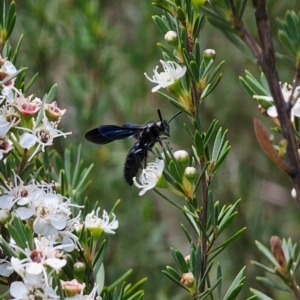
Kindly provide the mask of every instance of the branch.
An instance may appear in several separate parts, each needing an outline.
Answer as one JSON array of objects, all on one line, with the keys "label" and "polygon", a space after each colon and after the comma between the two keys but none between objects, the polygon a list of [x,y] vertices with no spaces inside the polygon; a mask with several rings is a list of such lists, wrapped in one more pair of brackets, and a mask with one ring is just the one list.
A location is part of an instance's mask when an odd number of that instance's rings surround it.
[{"label": "branch", "polygon": [[298,147],[290,117],[292,105],[284,101],[276,68],[274,49],[270,33],[267,11],[266,4],[266,0],[253,0],[253,4],[255,8],[255,14],[257,27],[262,49],[262,54],[256,58],[265,75],[277,110],[283,137],[287,140],[287,154],[289,162],[290,176],[296,191],[298,204],[300,207],[300,161],[298,153]]}]

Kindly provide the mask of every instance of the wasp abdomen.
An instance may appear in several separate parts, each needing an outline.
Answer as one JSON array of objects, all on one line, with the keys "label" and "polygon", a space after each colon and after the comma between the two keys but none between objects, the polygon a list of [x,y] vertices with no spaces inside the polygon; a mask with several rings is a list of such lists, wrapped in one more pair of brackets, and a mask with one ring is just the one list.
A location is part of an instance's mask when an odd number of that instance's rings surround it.
[{"label": "wasp abdomen", "polygon": [[124,178],[126,182],[130,185],[134,184],[133,183],[133,177],[137,177],[136,176],[140,168],[143,168],[147,158],[147,148],[145,147],[141,147],[140,143],[138,141],[130,150],[127,155],[124,166]]}]

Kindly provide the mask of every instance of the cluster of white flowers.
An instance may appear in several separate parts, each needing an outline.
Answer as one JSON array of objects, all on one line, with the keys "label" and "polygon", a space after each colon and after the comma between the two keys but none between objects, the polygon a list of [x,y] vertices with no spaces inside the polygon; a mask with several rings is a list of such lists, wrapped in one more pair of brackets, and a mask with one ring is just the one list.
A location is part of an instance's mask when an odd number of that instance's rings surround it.
[{"label": "cluster of white flowers", "polygon": [[[66,265],[67,261],[63,257],[62,246],[54,246],[54,240],[43,237],[34,239],[35,247],[33,250],[27,249],[24,250],[12,243],[11,244],[12,248],[14,248],[16,252],[24,257],[23,259],[12,257],[8,268],[11,272],[15,271],[22,279],[22,281],[16,281],[11,284],[10,289],[10,295],[16,299],[62,299],[57,294],[56,290],[51,287],[53,279],[53,275],[61,270]],[[82,294],[86,285],[78,283],[76,279],[69,281],[65,281],[61,280],[61,285],[66,294],[74,296],[70,297],[66,297],[67,300],[101,300],[101,296],[97,296],[97,284],[93,289],[90,294],[86,295]]]},{"label": "cluster of white flowers", "polygon": [[[57,294],[57,289],[53,289],[53,276],[60,271],[68,263],[64,256],[70,252],[83,250],[78,237],[82,230],[88,229],[93,237],[95,231],[99,238],[103,232],[114,234],[119,224],[114,214],[110,215],[104,210],[101,218],[97,217],[100,209],[86,216],[85,220],[81,220],[80,206],[71,203],[70,199],[59,194],[55,190],[56,183],[40,182],[36,180],[29,181],[20,177],[12,170],[13,178],[0,186],[0,224],[5,225],[12,222],[14,216],[18,217],[31,229],[34,236],[34,249],[28,245],[25,249],[11,239],[9,244],[12,249],[10,259],[0,259],[0,275],[7,277],[16,272],[22,280],[13,282],[10,286],[11,296],[15,299],[61,299]],[[32,95],[27,97],[19,90],[15,86],[16,75],[19,73],[13,64],[0,56],[0,115],[0,160],[5,163],[7,158],[14,151],[26,161],[30,161],[41,151],[45,151],[46,147],[52,145],[55,138],[71,134],[71,132],[65,133],[57,128],[66,110],[59,109],[55,101],[49,104]],[[83,294],[85,284],[77,283],[74,291],[74,280],[60,283],[69,300],[98,300],[102,299],[97,294],[97,284],[88,296]],[[79,213],[74,216],[74,207],[79,209]],[[7,243],[1,236],[2,243]]]},{"label": "cluster of white flowers", "polygon": [[15,77],[11,79],[18,71],[13,64],[9,61],[0,57],[0,73],[2,81],[0,82],[1,90],[1,94],[0,99],[1,103],[0,114],[0,160],[12,150],[16,148],[22,155],[26,148],[29,161],[41,150],[44,151],[46,146],[52,145],[54,138],[62,136],[65,137],[72,132],[65,133],[57,129],[60,121],[66,110],[59,109],[55,101],[50,104],[45,103],[40,99],[31,95],[27,97],[19,90],[15,86]]},{"label": "cluster of white flowers", "polygon": [[[54,184],[42,183],[33,180],[29,183],[25,184],[20,177],[14,174],[14,180],[4,186],[0,186],[2,193],[0,197],[0,222],[4,224],[10,220],[13,215],[17,215],[22,221],[32,224],[32,229],[39,238],[35,238],[35,248],[31,250],[20,248],[14,241],[10,243],[11,247],[16,251],[17,256],[12,256],[10,262],[3,260],[0,261],[0,272],[2,276],[9,276],[14,271],[20,275],[22,281],[14,282],[10,287],[10,293],[16,299],[34,299],[39,296],[42,299],[60,299],[52,287],[52,275],[66,265],[66,261],[64,258],[65,252],[69,252],[81,248],[78,237],[73,232],[80,232],[84,227],[91,231],[92,236],[96,233],[98,239],[104,231],[106,233],[114,234],[119,224],[114,213],[112,216],[112,221],[105,210],[101,219],[98,216],[100,208],[95,212],[88,214],[83,222],[80,221],[80,213],[72,219],[71,206],[77,206],[72,204],[69,199],[54,192]],[[96,295],[96,286],[89,295],[83,295],[84,286],[81,285],[81,289],[73,296],[65,299],[102,299]],[[19,259],[21,252],[21,257],[26,257],[23,259]]]}]

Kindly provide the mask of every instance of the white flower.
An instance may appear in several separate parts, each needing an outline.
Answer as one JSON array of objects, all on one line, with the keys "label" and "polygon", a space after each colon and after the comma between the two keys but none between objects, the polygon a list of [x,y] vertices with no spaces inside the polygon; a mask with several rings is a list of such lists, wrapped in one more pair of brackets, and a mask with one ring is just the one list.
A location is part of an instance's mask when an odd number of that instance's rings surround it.
[{"label": "white flower", "polygon": [[[54,246],[55,241],[54,238],[47,239],[43,237],[39,239],[37,238],[34,239],[36,248],[32,250],[26,248],[25,250],[14,244],[10,243],[10,246],[18,252],[22,253],[25,258],[21,260],[12,256],[11,261],[11,268],[21,276],[24,282],[28,281],[32,285],[37,286],[42,280],[48,287],[49,277],[53,271],[58,271],[63,268],[66,264],[66,259],[61,259],[62,253],[58,252],[62,247],[59,245]],[[50,267],[53,270],[46,269],[46,266]]]},{"label": "white flower", "polygon": [[[19,205],[25,205],[31,202],[31,200],[35,192],[39,190],[38,186],[36,186],[33,182],[27,185],[24,185],[24,183],[19,176],[14,173],[14,171],[13,170],[14,178],[13,182],[7,183],[6,181],[6,187],[4,186],[0,186],[0,190],[1,188],[3,190],[3,194],[0,198],[0,209],[11,209],[14,204],[16,203]],[[19,215],[23,220],[28,218],[23,218]]]},{"label": "white flower", "polygon": [[49,300],[60,299],[60,298],[50,286],[46,286],[44,282],[42,280],[36,284],[34,284],[25,278],[24,282],[18,281],[13,282],[10,287],[10,292],[11,296],[15,299],[23,300],[40,299]]},{"label": "white flower", "polygon": [[139,178],[140,184],[137,181],[135,176],[133,179],[134,184],[139,188],[142,189],[139,193],[140,196],[144,195],[147,191],[155,187],[157,183],[163,172],[165,163],[164,164],[164,160],[155,159],[157,160],[153,163],[148,163],[148,164],[145,170],[144,168],[141,173]]},{"label": "white flower", "polygon": [[[291,111],[291,118],[292,122],[294,120],[294,116],[299,117],[300,117],[300,86],[297,86],[294,91],[292,100],[294,104],[294,105]],[[290,99],[292,91],[292,86],[286,83],[285,83],[281,85],[282,87],[282,94],[285,101],[287,103]],[[274,104],[267,109],[267,114],[271,117],[275,118],[278,117],[277,109],[276,108]],[[274,103],[273,102],[274,100],[272,96],[254,95],[253,98],[270,102]]]},{"label": "white flower", "polygon": [[87,214],[87,215],[84,222],[85,226],[93,233],[91,234],[100,235],[103,231],[107,233],[114,234],[116,229],[117,229],[119,224],[116,218],[115,214],[112,214],[113,219],[111,222],[109,216],[105,210],[103,210],[103,212],[102,219],[98,217],[99,212],[100,208],[98,208],[96,212],[96,214],[94,210],[89,214]]},{"label": "white flower", "polygon": [[157,70],[159,66],[158,66],[153,70],[154,74],[153,78],[151,79],[145,72],[144,74],[148,80],[157,84],[158,85],[153,88],[152,87],[152,92],[156,92],[157,91],[161,88],[165,88],[171,85],[178,79],[184,76],[186,72],[186,66],[182,66],[177,63],[172,61],[168,61],[166,62],[162,60],[160,60],[161,63],[163,67],[164,71],[160,73]]},{"label": "white flower", "polygon": [[70,200],[63,202],[63,197],[53,193],[36,193],[35,197],[32,201],[31,206],[36,218],[33,224],[33,228],[36,233],[43,235],[46,237],[53,236],[56,238],[59,230],[63,230],[67,225],[67,221],[71,215],[71,211],[69,205]]},{"label": "white flower", "polygon": [[35,145],[37,143],[39,143],[37,147],[31,156],[30,155],[29,161],[33,158],[36,153],[40,150],[44,151],[46,146],[52,145],[53,143],[54,138],[56,138],[62,136],[66,138],[67,135],[71,134],[71,132],[65,133],[57,129],[57,123],[48,121],[46,117],[43,120],[43,124],[40,126],[31,130],[27,128],[24,128],[18,127],[19,129],[29,131],[25,133],[20,137],[20,145],[22,148],[29,149]]}]

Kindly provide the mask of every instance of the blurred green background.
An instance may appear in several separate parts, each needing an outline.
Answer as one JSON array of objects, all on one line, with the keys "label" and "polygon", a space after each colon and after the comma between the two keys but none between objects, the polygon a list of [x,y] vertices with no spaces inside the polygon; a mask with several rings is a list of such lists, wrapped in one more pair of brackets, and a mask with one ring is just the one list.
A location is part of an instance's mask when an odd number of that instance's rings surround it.
[{"label": "blurred green background", "polygon": [[[16,67],[25,66],[29,68],[27,75],[39,73],[38,79],[30,91],[41,98],[54,83],[58,83],[57,99],[59,108],[68,108],[62,122],[64,130],[73,132],[73,136],[55,142],[60,153],[69,144],[83,144],[83,154],[86,166],[93,164],[92,182],[87,192],[91,201],[99,201],[102,209],[110,210],[117,199],[121,198],[122,202],[116,213],[120,226],[116,235],[110,238],[109,250],[105,259],[106,283],[111,283],[129,268],[135,270],[129,280],[134,281],[147,276],[145,299],[190,299],[160,272],[167,265],[173,265],[169,250],[171,246],[187,253],[188,245],[179,224],[187,222],[182,215],[153,192],[139,198],[137,188],[128,186],[123,179],[123,165],[127,152],[133,143],[132,139],[103,146],[96,146],[84,140],[85,131],[102,124],[123,124],[127,122],[143,123],[158,119],[156,109],[161,109],[164,118],[169,119],[177,110],[158,95],[150,93],[152,85],[144,78],[143,72],[151,73],[161,58],[156,42],[164,42],[163,37],[151,19],[152,14],[162,14],[150,1],[128,0],[123,1],[93,0],[86,1],[78,0],[23,0],[17,2],[17,23],[11,42],[15,46],[21,33],[25,35]],[[255,276],[263,274],[250,265],[250,260],[261,260],[254,244],[256,239],[269,246],[270,236],[292,237],[295,242],[299,241],[299,210],[290,195],[291,185],[287,177],[266,158],[256,141],[253,128],[253,117],[261,118],[267,127],[273,126],[270,121],[258,113],[255,101],[248,96],[239,83],[238,76],[244,76],[244,69],[259,74],[257,66],[236,49],[220,32],[207,23],[201,38],[202,50],[213,48],[217,51],[216,64],[225,59],[222,79],[217,89],[203,102],[201,116],[206,127],[216,117],[222,127],[229,129],[228,137],[232,146],[232,150],[213,184],[214,197],[223,204],[230,204],[242,197],[238,218],[227,231],[227,235],[246,225],[247,232],[231,245],[219,259],[222,264],[226,290],[226,277],[229,283],[243,266],[247,265],[245,287],[239,299],[243,299],[250,295],[249,286],[263,290],[276,299],[286,299],[284,295],[265,290],[255,280]],[[171,122],[171,142],[174,150],[184,149],[191,153],[190,143],[182,124],[189,121],[183,114]],[[282,18],[286,9],[300,10],[299,0],[268,1],[275,45],[279,52],[283,52],[276,38],[275,16]],[[277,64],[282,82],[291,82],[294,75],[293,70],[282,64]],[[249,2],[245,19],[251,31],[256,35],[252,6]]]}]

